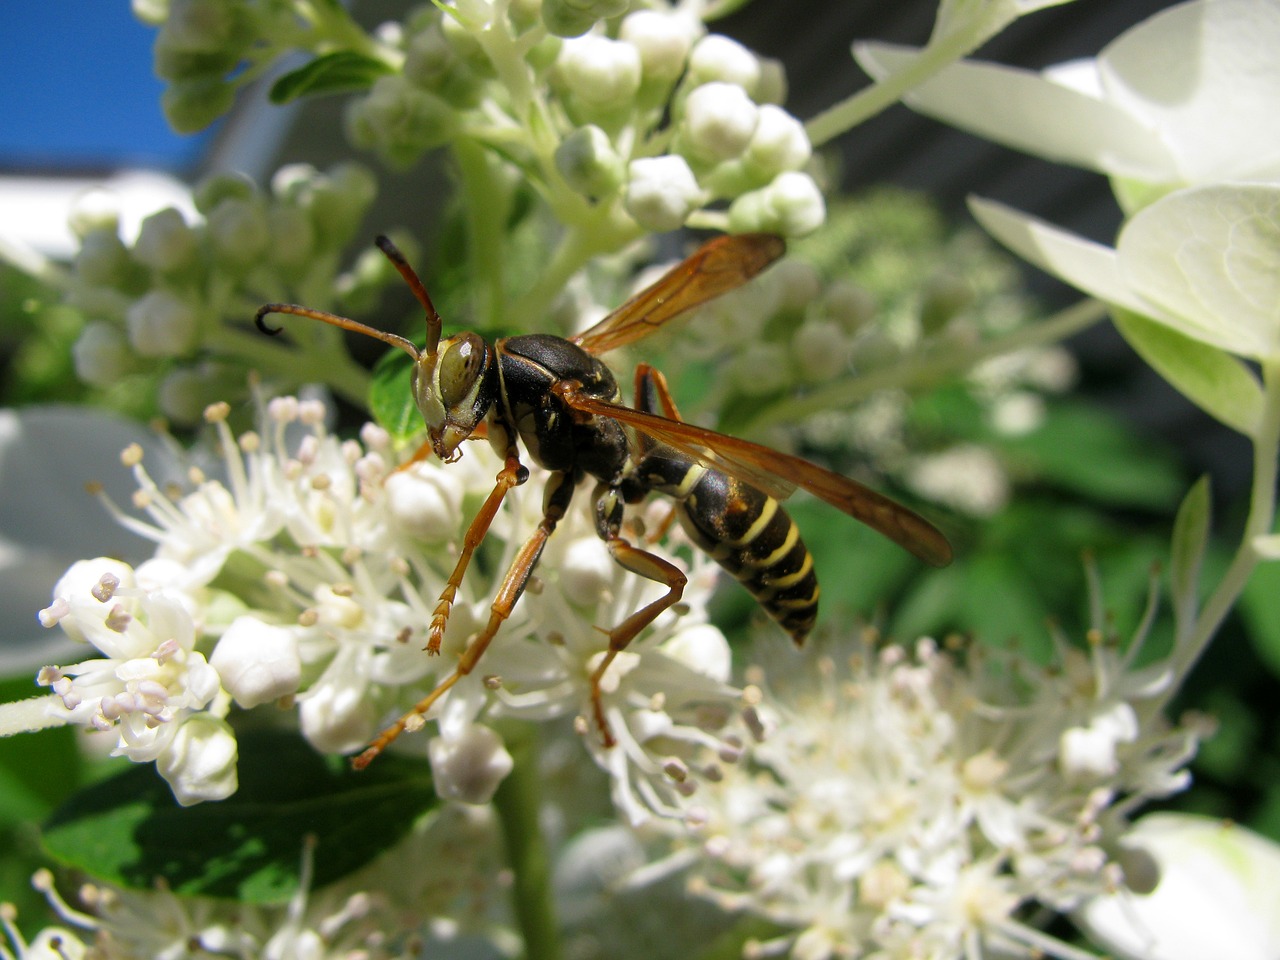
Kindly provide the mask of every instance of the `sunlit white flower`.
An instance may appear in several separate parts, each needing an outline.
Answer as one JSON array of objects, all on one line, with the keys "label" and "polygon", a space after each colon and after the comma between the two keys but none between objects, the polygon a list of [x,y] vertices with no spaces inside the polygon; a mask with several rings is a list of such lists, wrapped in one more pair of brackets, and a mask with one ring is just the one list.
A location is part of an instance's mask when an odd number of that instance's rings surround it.
[{"label": "sunlit white flower", "polygon": [[[1184,336],[1250,359],[1267,360],[1280,356],[1280,282],[1271,266],[1280,250],[1280,186],[1260,183],[1207,185],[1176,191],[1149,205],[1127,221],[1112,248],[1085,239],[991,201],[973,200],[970,208],[983,226],[1020,256],[1112,306],[1152,320]],[[1236,398],[1241,407],[1234,419],[1241,420],[1249,401],[1248,395]]]},{"label": "sunlit white flower", "polygon": [[[961,660],[925,639],[913,651],[858,641],[837,655],[833,644],[821,644],[800,662],[753,669],[760,740],[749,748],[748,761],[725,768],[722,781],[699,792],[690,837],[699,852],[695,887],[727,907],[755,911],[794,931],[760,947],[763,952],[816,958],[914,956],[974,960],[995,950],[1009,956],[1078,958],[1083,955],[1022,921],[1023,907],[1037,901],[1055,911],[1072,908],[1123,883],[1123,870],[1105,853],[1122,812],[1186,783],[1185,764],[1201,731],[1192,726],[1171,730],[1139,707],[1166,688],[1169,675],[1159,665],[1138,671],[1130,665],[1141,638],[1125,652],[1096,639],[1088,655],[1063,643],[1060,667],[1045,669],[1016,656],[970,646]],[[1110,738],[1109,768],[1063,772],[1063,737],[1070,730],[1100,729],[1122,712],[1137,723]]]},{"label": "sunlit white flower", "polygon": [[683,225],[688,216],[703,203],[703,193],[687,160],[678,154],[669,154],[658,157],[643,158],[632,161],[629,166],[624,201],[627,211],[642,227],[657,232],[675,229]]},{"label": "sunlit white flower", "polygon": [[[1165,190],[1217,180],[1271,179],[1280,174],[1280,136],[1272,119],[1280,88],[1280,67],[1272,54],[1280,42],[1280,11],[1267,0],[1197,0],[1165,9],[1122,34],[1092,60],[1064,64],[1039,75],[998,65],[965,62],[953,64],[910,93],[905,101],[923,112],[1010,146]],[[859,63],[876,77],[901,70],[919,54],[883,44],[860,44],[856,49]]]},{"label": "sunlit white flower", "polygon": [[1280,953],[1280,921],[1274,908],[1276,891],[1280,888],[1280,845],[1239,825],[1187,814],[1159,813],[1143,816],[1122,839],[1121,856],[1128,859],[1136,879],[1150,874],[1148,887],[1104,893],[1088,901],[1076,914],[1079,923],[1107,950],[1125,960],[1195,960],[1210,956],[1229,956],[1238,960],[1265,960]]}]

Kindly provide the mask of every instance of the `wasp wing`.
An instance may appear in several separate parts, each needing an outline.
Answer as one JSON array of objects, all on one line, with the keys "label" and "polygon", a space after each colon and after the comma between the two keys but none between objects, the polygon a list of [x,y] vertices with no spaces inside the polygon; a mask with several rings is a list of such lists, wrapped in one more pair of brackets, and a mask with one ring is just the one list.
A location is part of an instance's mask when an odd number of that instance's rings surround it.
[{"label": "wasp wing", "polygon": [[708,242],[650,286],[634,296],[590,329],[569,339],[591,354],[600,354],[643,338],[673,318],[742,285],[783,255],[786,243],[781,238],[770,234],[755,233],[720,236]]},{"label": "wasp wing", "polygon": [[952,560],[952,548],[941,532],[918,514],[858,482],[794,456],[760,445],[694,425],[571,392],[564,394],[565,402],[575,410],[616,420],[700,462],[751,484],[776,499],[785,499],[800,487],[887,537],[923,561],[934,566],[944,566]]}]

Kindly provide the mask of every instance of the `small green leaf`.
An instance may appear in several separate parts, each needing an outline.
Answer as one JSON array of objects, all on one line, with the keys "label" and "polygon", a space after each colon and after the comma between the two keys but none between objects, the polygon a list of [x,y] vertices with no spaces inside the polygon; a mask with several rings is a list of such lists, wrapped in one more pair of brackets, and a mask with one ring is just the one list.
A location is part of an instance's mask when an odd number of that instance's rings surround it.
[{"label": "small green leaf", "polygon": [[255,903],[284,902],[298,887],[302,850],[307,837],[316,837],[314,887],[320,887],[358,868],[395,843],[437,800],[424,764],[387,756],[363,773],[354,773],[343,760],[316,755],[295,733],[260,731],[239,736],[239,789],[230,799],[184,808],[177,805],[167,784],[155,773],[153,765],[135,765],[119,775],[79,792],[53,814],[44,830],[46,852],[62,863],[104,881],[136,889],[151,889],[161,877],[176,894],[232,898]]},{"label": "small green leaf", "polygon": [[390,433],[393,439],[399,442],[423,431],[423,421],[414,401],[410,378],[414,361],[400,350],[391,350],[374,365],[369,397],[369,409],[376,422]]},{"label": "small green leaf", "polygon": [[378,77],[392,72],[392,68],[381,60],[349,51],[340,51],[315,58],[304,66],[280,77],[273,85],[268,95],[274,104],[284,104],[304,96],[364,90],[369,88]]},{"label": "small green leaf", "polygon": [[1113,309],[1113,316],[1116,327],[1142,359],[1195,405],[1225,425],[1247,436],[1251,436],[1260,417],[1263,405],[1262,389],[1255,375],[1239,360],[1222,350],[1186,336],[1164,325],[1125,310]]},{"label": "small green leaf", "polygon": [[1193,485],[1178,510],[1172,534],[1170,567],[1171,597],[1180,636],[1190,626],[1197,610],[1200,570],[1209,534],[1211,506],[1209,477],[1205,476]]}]

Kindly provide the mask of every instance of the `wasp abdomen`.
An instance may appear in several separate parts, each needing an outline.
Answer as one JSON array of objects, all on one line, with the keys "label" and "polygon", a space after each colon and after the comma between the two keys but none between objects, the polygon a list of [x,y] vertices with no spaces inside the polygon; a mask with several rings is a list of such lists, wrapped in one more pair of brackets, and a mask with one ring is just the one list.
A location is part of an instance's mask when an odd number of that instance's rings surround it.
[{"label": "wasp abdomen", "polygon": [[764,610],[790,634],[797,644],[802,643],[814,625],[820,592],[812,557],[793,522],[778,501],[754,487],[714,469],[687,462],[685,474],[678,483],[663,485],[662,489],[677,499],[680,522],[692,541],[748,589]]}]

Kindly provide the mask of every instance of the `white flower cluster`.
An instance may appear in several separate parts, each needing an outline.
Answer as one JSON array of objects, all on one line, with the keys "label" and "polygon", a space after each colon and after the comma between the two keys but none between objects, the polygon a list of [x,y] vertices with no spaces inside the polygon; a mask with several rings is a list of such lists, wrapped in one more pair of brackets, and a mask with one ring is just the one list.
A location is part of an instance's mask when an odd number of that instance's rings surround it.
[{"label": "white flower cluster", "polygon": [[[686,10],[661,4],[624,15],[626,3],[532,2],[509,5],[474,3],[427,11],[392,32],[403,53],[403,68],[380,78],[348,111],[347,130],[355,145],[376,150],[397,164],[408,165],[428,149],[462,136],[496,149],[544,192],[559,219],[571,226],[615,220],[623,230],[669,231],[691,222],[714,222],[735,231],[762,230],[793,236],[813,231],[824,219],[824,201],[814,181],[804,170],[812,152],[802,124],[779,106],[786,89],[781,67],[726,37],[707,33],[702,23]],[[706,208],[730,200],[727,214]]]},{"label": "white flower cluster", "polygon": [[316,960],[411,960],[428,947],[433,955],[450,954],[450,944],[463,931],[510,939],[500,901],[478,880],[496,867],[498,852],[489,810],[456,807],[438,810],[399,844],[366,867],[320,890],[313,890],[314,845],[302,848],[298,890],[287,902],[278,904],[244,903],[229,899],[176,896],[162,885],[151,891],[92,884],[81,885],[76,896],[87,912],[73,908],[62,899],[48,870],[38,871],[32,881],[65,925],[45,928],[28,943],[17,931],[9,904],[0,904],[0,918],[16,952],[11,954],[0,943],[0,954],[8,960],[81,960],[88,955],[105,960],[133,960],[144,957],[195,958],[222,956],[253,960],[306,957]]},{"label": "white flower cluster", "polygon": [[788,955],[806,960],[864,957],[976,958],[991,955],[1078,958],[1084,954],[1039,932],[1021,918],[1035,903],[1062,912],[1127,884],[1115,843],[1129,813],[1147,800],[1182,790],[1203,722],[1170,729],[1149,710],[1171,678],[1164,664],[1134,670],[1137,640],[1125,653],[1095,637],[1087,654],[1060,641],[1061,663],[1049,670],[1020,658],[973,647],[951,653],[924,639],[912,650],[866,642],[850,654],[814,650],[798,671],[758,671],[762,738],[751,752],[752,763],[734,766],[687,817],[697,849],[693,886],[728,908],[752,910],[792,929],[790,934],[756,946],[754,956]]},{"label": "white flower cluster", "polygon": [[[136,568],[106,559],[77,563],[60,582],[41,620],[96,648],[94,659],[41,671],[40,682],[53,689],[38,725],[77,723],[116,737],[115,753],[156,763],[182,803],[225,797],[236,788],[234,734],[226,719],[232,703],[246,709],[277,702],[296,703],[301,733],[320,751],[346,753],[364,746],[389,717],[408,708],[450,673],[470,634],[486,622],[496,580],[540,518],[540,473],[509,497],[513,507],[495,521],[482,563],[463,581],[439,658],[422,651],[435,602],[453,565],[467,516],[489,491],[500,464],[486,447],[449,466],[419,462],[403,470],[384,430],[369,425],[359,441],[342,441],[325,431],[323,403],[285,397],[267,404],[264,432],[231,433],[225,403],[206,411],[218,439],[221,480],[192,467],[189,493],[161,490],[133,447],[124,454],[139,483],[133,505],[148,514],[146,522],[116,509],[122,523],[156,543],[154,556]],[[546,548],[537,576],[476,672],[454,686],[437,712],[440,730],[428,748],[439,793],[452,799],[484,803],[510,768],[510,756],[485,719],[502,715],[537,720],[592,716],[590,677],[607,643],[603,633],[666,589],[621,571],[596,536],[587,509],[574,509]],[[723,635],[705,622],[704,606],[715,579],[714,563],[697,554],[683,600],[620,654],[604,679],[604,710],[618,747],[605,750],[593,721],[580,719],[577,731],[614,782],[616,800],[630,819],[675,814],[705,769],[739,753],[742,739],[732,733],[740,707],[729,680],[729,653]]]},{"label": "white flower cluster", "polygon": [[210,177],[195,188],[192,200],[202,219],[193,223],[177,208],[166,208],[144,219],[137,238],[122,237],[117,216],[104,205],[85,203],[71,222],[81,241],[66,301],[83,313],[88,320],[72,351],[77,376],[91,387],[119,390],[132,379],[150,382],[161,413],[178,423],[197,423],[203,408],[220,396],[236,396],[244,381],[243,364],[248,362],[288,387],[323,378],[354,398],[362,394],[364,375],[343,353],[340,339],[321,331],[296,351],[242,330],[257,303],[294,297],[327,306],[336,288],[349,300],[367,293],[395,274],[377,258],[364,270],[339,278],[339,255],[353,237],[377,190],[371,175],[359,165],[345,163],[326,173],[301,165],[280,169],[268,197],[242,178],[228,175]]}]

